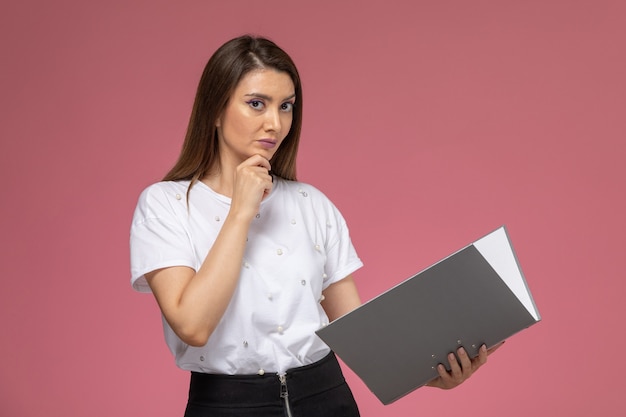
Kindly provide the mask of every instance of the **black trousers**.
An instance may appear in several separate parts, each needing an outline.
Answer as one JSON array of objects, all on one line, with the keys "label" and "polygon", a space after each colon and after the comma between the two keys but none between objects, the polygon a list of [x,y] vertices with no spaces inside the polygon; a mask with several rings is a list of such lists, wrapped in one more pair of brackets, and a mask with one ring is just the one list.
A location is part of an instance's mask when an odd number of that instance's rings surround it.
[{"label": "black trousers", "polygon": [[327,357],[315,363],[287,371],[283,381],[277,374],[253,375],[222,375],[191,372],[189,396],[185,417],[301,417],[356,417],[360,415],[352,393],[346,383],[335,355],[331,352]]}]

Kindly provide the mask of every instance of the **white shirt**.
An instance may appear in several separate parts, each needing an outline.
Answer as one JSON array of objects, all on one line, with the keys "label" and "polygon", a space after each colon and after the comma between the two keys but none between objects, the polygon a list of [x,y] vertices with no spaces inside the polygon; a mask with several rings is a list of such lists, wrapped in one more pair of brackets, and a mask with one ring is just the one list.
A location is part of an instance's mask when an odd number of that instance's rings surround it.
[{"label": "white shirt", "polygon": [[[259,213],[251,224],[238,284],[227,310],[205,346],[193,348],[180,340],[163,319],[165,339],[180,368],[200,372],[228,374],[282,373],[291,368],[312,363],[324,357],[330,350],[313,332],[328,323],[328,318],[320,304],[323,289],[347,276],[362,266],[350,239],[344,218],[328,198],[311,185],[274,178],[274,189],[261,204]],[[157,183],[147,188],[140,196],[131,227],[131,283],[136,290],[143,292],[151,291],[143,275],[156,269],[173,266],[188,266],[197,271],[203,262],[229,211],[231,199],[215,192],[202,182],[194,183],[187,202],[188,181]]]}]

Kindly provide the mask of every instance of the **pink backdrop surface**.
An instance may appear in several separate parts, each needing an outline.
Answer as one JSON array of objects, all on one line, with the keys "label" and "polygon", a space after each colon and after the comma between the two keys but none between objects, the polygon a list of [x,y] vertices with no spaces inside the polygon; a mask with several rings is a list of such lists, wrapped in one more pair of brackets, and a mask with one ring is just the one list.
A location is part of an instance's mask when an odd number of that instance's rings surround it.
[{"label": "pink backdrop surface", "polygon": [[205,62],[219,44],[246,31],[271,37],[293,55],[304,81],[305,118],[298,177],[324,190],[344,213],[365,267],[355,275],[365,301],[500,225],[506,224],[544,321],[510,339],[468,383],[450,392],[424,388],[384,408],[349,369],[345,371],[364,416],[433,416],[624,415],[626,316],[624,265],[626,150],[626,1],[314,1],[221,2],[205,1],[3,1],[0,23],[2,62],[0,81],[0,170],[4,180],[1,211],[0,316],[1,324],[0,416],[178,416],[185,406],[188,374],[176,368],[163,340],[159,312],[151,296],[137,294],[129,287],[128,238],[130,220],[139,192],[167,172],[180,148],[197,83]]}]

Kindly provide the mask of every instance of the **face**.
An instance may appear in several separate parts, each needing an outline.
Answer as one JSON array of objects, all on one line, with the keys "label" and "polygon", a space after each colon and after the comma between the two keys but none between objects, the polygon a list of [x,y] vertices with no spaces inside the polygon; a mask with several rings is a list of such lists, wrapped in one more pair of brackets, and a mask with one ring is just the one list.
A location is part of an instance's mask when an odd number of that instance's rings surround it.
[{"label": "face", "polygon": [[222,165],[226,164],[235,167],[249,157],[258,154],[270,160],[290,130],[293,116],[293,107],[296,99],[294,85],[288,73],[269,69],[258,69],[250,72],[243,77],[233,92],[223,113],[216,123],[220,148],[220,158]]}]

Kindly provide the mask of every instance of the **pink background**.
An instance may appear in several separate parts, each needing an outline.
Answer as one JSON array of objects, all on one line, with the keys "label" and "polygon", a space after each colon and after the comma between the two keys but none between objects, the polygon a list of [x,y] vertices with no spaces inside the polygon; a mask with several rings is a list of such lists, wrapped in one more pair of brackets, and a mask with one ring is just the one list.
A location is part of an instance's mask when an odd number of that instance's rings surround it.
[{"label": "pink background", "polygon": [[158,310],[151,296],[137,294],[129,287],[128,232],[138,192],[167,172],[179,150],[202,66],[218,45],[246,31],[269,36],[291,53],[304,79],[305,119],[298,177],[326,191],[348,219],[355,245],[366,265],[356,276],[363,299],[368,299],[500,225],[506,224],[544,321],[510,339],[466,385],[449,392],[423,388],[385,408],[348,369],[346,373],[365,417],[435,415],[439,416],[620,415],[624,413],[626,318],[624,271],[626,119],[626,1],[291,1],[239,2],[65,1],[4,1],[0,15],[1,71],[0,88],[2,204],[0,222],[2,244],[0,306],[1,321],[0,416],[178,416],[185,406],[188,374],[177,369],[164,343]]}]

